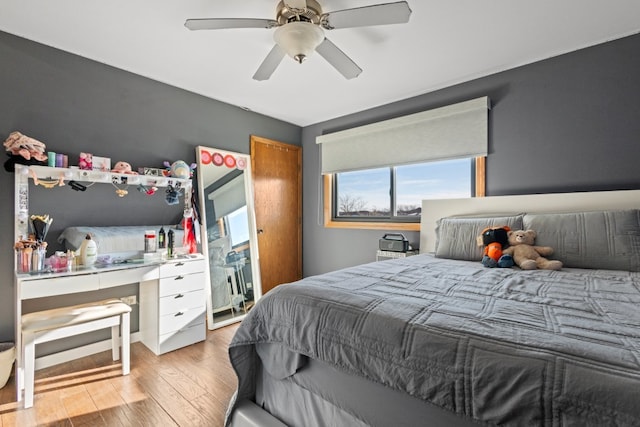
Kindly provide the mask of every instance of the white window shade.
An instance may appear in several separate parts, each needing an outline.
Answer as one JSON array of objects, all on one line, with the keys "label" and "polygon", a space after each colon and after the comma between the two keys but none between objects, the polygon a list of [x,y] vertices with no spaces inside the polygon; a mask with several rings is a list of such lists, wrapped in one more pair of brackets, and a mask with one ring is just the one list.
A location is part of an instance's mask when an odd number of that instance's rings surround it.
[{"label": "white window shade", "polygon": [[368,125],[316,137],[316,142],[321,145],[322,173],[326,174],[357,170],[442,160],[486,156],[488,141],[488,111],[491,103],[487,96],[476,99]]},{"label": "white window shade", "polygon": [[237,210],[246,205],[245,192],[244,173],[243,173],[208,195],[209,200],[213,201],[215,215],[217,220]]}]

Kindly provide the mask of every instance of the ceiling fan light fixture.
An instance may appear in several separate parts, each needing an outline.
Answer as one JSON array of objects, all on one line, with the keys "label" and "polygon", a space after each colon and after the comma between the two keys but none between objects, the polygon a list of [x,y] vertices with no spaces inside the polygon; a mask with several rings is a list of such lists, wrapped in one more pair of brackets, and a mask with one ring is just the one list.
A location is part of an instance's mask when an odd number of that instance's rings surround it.
[{"label": "ceiling fan light fixture", "polygon": [[274,33],[274,40],[288,55],[300,63],[314,52],[317,47],[324,39],[324,31],[318,26],[309,22],[302,22],[301,21],[288,23],[277,28]]}]

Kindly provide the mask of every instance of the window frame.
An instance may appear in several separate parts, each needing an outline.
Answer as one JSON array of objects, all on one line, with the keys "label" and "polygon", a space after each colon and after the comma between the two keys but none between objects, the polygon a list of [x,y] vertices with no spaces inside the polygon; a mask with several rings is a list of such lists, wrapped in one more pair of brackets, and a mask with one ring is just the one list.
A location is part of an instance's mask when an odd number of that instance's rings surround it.
[{"label": "window frame", "polygon": [[[356,229],[391,230],[392,231],[420,231],[420,222],[392,221],[355,221],[350,219],[342,221],[334,220],[332,216],[333,208],[333,184],[334,178],[333,174],[327,174],[323,176],[323,205],[324,227],[329,228]],[[485,197],[486,184],[486,157],[474,157],[475,177],[475,194],[471,197]]]}]

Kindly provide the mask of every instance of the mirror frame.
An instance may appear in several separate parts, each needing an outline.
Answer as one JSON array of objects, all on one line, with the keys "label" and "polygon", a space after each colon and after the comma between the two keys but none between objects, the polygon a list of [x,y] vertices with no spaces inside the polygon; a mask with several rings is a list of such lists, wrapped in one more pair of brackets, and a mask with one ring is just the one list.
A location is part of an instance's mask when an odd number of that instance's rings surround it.
[{"label": "mirror frame", "polygon": [[[207,326],[210,331],[240,321],[246,316],[246,313],[221,321],[215,322],[213,310],[211,282],[211,271],[207,227],[207,222],[205,205],[207,201],[204,192],[207,185],[205,185],[203,168],[211,165],[202,163],[202,150],[212,153],[219,153],[222,157],[232,155],[238,164],[238,160],[243,160],[244,166],[234,168],[244,170],[244,184],[247,209],[250,257],[250,264],[252,272],[252,282],[254,294],[254,303],[258,301],[262,295],[259,261],[258,242],[253,191],[253,180],[250,155],[204,146],[196,146],[198,197],[200,208],[200,223],[201,249],[206,261],[205,280],[207,285],[205,289],[207,312]],[[225,167],[224,164],[214,166],[219,167]]]}]

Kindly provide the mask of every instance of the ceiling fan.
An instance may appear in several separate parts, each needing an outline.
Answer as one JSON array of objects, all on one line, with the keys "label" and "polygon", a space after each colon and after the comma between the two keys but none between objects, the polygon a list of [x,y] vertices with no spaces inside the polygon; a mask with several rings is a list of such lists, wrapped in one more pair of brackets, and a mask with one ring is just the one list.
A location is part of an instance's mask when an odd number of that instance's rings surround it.
[{"label": "ceiling fan", "polygon": [[333,43],[323,35],[325,30],[403,23],[408,22],[411,14],[411,9],[406,1],[379,4],[324,13],[317,0],[283,0],[278,3],[276,10],[276,19],[232,18],[186,19],[185,26],[191,30],[208,30],[250,28],[258,28],[275,29],[274,36],[275,44],[252,78],[260,81],[269,79],[286,54],[301,63],[315,51],[316,51],[347,79],[355,78],[362,72],[361,68]]}]

